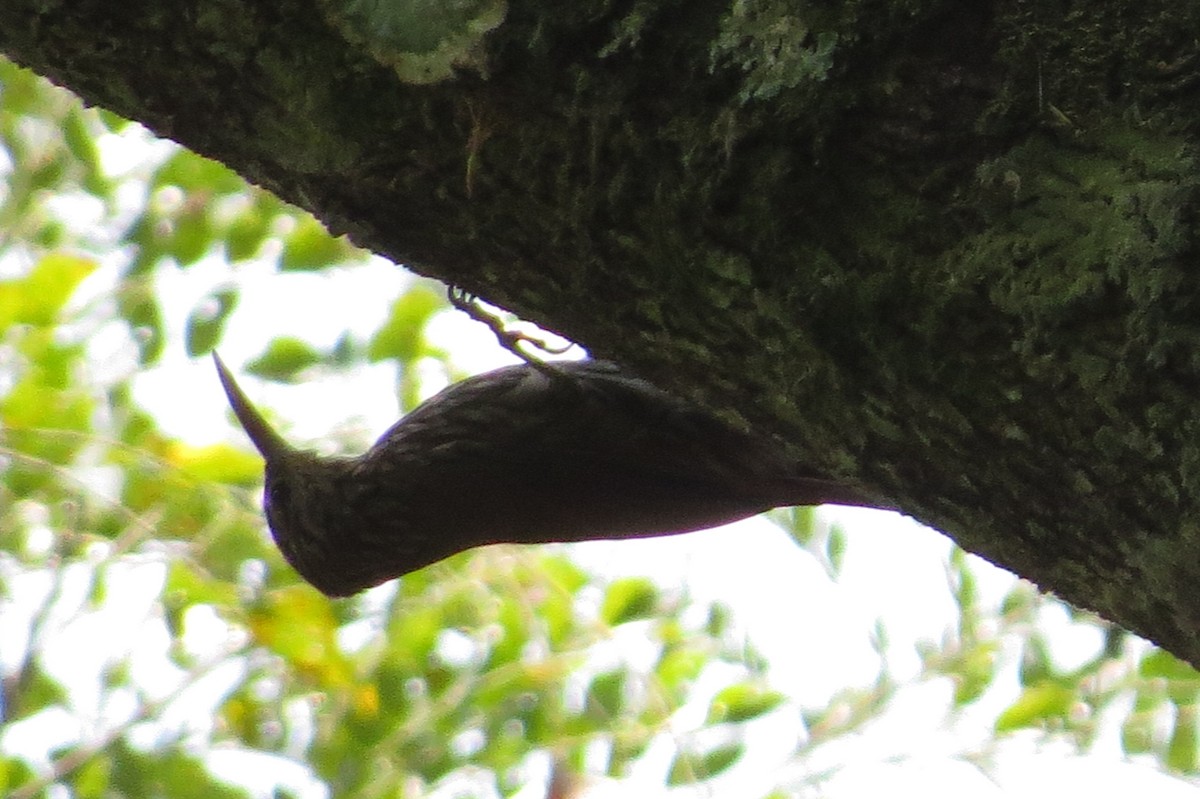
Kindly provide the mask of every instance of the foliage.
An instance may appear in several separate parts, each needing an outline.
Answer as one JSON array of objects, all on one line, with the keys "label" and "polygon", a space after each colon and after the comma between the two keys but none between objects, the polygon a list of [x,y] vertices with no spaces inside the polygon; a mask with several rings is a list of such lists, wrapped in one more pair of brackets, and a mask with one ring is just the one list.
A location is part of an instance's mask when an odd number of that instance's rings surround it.
[{"label": "foliage", "polygon": [[[818,785],[850,760],[828,751],[836,740],[868,731],[908,688],[888,669],[886,629],[876,630],[877,678],[806,707],[772,685],[769,665],[744,639],[729,610],[639,577],[603,577],[577,565],[559,549],[493,548],[460,556],[352,600],[332,603],[298,581],[266,537],[254,497],[260,462],[241,447],[189,444],[163,430],[156,409],[141,406],[134,377],[173,359],[210,352],[240,309],[245,271],[267,261],[278,284],[364,259],[345,242],[327,237],[317,223],[197,156],[160,146],[120,119],[83,109],[63,93],[6,64],[0,67],[0,139],[8,158],[0,212],[0,525],[0,791],[14,796],[144,797],[241,796],[250,792],[342,796],[515,795],[527,786],[550,782],[558,796],[570,795],[587,775],[619,781],[650,768],[661,786],[716,784],[739,773],[757,725],[786,716],[803,722],[790,759],[806,768],[798,780],[768,779],[760,790],[793,793]],[[909,682],[951,684],[950,722],[995,693],[1010,650],[1021,649],[1018,696],[995,716],[997,740],[1027,729],[1089,748],[1102,726],[1097,721],[1123,698],[1134,704],[1120,724],[1126,753],[1151,755],[1176,772],[1196,773],[1196,673],[1158,650],[1139,651],[1123,633],[1109,630],[1105,647],[1085,666],[1063,671],[1035,622],[1050,603],[1018,584],[996,614],[980,604],[972,571],[958,552],[948,567],[959,627],[921,652],[921,669]],[[421,363],[448,358],[429,331],[443,305],[429,286],[413,280],[365,339],[347,332],[325,347],[285,333],[265,345],[247,369],[265,379],[292,382],[315,368],[345,372],[366,362],[395,364],[403,405],[417,401]],[[809,511],[787,511],[775,516],[834,579],[845,560],[846,536],[815,523]],[[164,281],[212,262],[232,264],[180,320],[172,320]],[[136,145],[143,159],[117,175],[110,164]],[[985,756],[994,741],[962,756]]]}]

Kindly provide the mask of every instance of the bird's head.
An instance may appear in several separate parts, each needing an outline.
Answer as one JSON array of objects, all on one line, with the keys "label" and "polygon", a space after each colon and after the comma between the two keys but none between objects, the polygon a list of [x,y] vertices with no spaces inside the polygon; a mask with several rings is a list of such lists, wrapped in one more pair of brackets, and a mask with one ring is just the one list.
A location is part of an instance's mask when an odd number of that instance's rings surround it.
[{"label": "bird's head", "polygon": [[354,462],[344,458],[327,458],[291,447],[265,420],[249,401],[219,357],[214,352],[214,361],[227,398],[241,425],[265,460],[263,509],[274,540],[287,561],[307,581],[328,596],[348,596],[377,581],[343,567],[354,545],[345,539],[342,488]]}]

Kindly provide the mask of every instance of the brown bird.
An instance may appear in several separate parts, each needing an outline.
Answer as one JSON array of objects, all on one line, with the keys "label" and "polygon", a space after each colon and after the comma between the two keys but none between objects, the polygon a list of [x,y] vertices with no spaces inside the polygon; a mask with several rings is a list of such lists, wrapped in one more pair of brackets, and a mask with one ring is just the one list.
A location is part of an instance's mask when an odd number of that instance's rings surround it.
[{"label": "brown bird", "polygon": [[262,419],[214,352],[219,377],[237,418],[265,460],[264,509],[272,535],[287,561],[311,584],[329,596],[347,596],[470,548],[493,543],[535,543],[659,536],[688,532],[746,518],[775,507],[829,503],[883,507],[860,492],[797,470],[767,440],[736,431],[710,415],[601,360],[504,367],[452,385],[407,414],[360,457],[325,457],[292,448]]}]

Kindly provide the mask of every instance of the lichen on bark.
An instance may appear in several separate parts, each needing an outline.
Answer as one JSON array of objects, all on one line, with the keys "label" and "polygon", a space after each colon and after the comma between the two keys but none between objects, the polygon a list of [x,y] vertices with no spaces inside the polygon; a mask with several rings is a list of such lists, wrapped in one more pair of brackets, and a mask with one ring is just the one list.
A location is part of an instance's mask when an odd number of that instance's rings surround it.
[{"label": "lichen on bark", "polygon": [[434,83],[452,78],[457,70],[468,70],[485,76],[488,70],[484,44],[486,36],[503,22],[507,9],[506,0],[323,0],[328,21],[345,36],[348,42],[365,50],[381,63],[392,67],[401,81],[419,84]]}]

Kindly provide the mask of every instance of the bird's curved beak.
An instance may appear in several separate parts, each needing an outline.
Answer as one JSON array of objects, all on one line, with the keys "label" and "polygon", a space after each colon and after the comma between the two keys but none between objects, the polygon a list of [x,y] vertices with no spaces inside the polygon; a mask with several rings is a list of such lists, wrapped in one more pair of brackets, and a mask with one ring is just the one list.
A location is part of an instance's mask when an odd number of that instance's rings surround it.
[{"label": "bird's curved beak", "polygon": [[217,353],[213,351],[213,358],[219,377],[231,407],[244,430],[267,462],[291,450],[287,442],[272,429],[241,390]]}]

